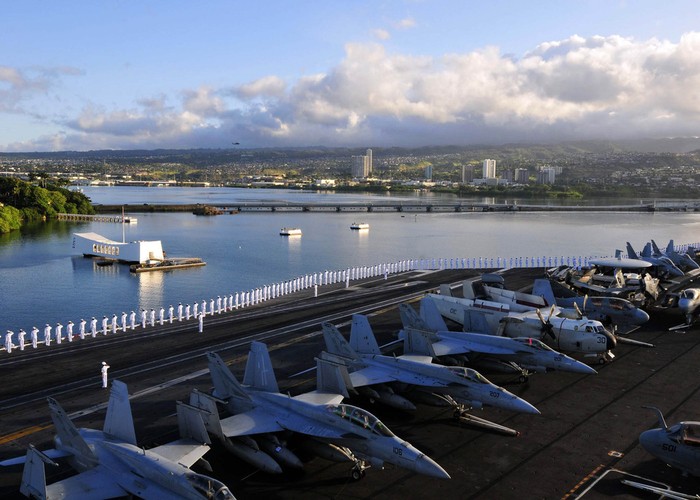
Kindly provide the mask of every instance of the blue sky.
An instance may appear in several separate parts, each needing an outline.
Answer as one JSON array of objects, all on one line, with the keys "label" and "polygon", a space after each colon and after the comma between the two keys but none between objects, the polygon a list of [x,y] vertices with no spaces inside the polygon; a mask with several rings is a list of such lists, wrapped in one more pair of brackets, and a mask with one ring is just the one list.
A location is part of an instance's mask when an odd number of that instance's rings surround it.
[{"label": "blue sky", "polygon": [[697,136],[700,123],[700,1],[464,1],[450,0],[364,1],[65,1],[57,2],[7,2],[3,7],[3,28],[0,32],[0,151],[32,151],[155,148],[226,148],[236,141],[243,147],[307,146],[404,146],[680,136]]}]

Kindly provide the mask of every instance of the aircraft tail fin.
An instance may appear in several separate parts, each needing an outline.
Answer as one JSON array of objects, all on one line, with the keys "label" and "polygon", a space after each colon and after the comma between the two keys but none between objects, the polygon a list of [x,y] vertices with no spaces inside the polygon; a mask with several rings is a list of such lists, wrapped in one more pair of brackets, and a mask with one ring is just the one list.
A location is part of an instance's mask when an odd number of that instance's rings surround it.
[{"label": "aircraft tail fin", "polygon": [[277,393],[279,390],[269,353],[266,344],[255,341],[251,343],[243,381],[243,384],[259,390]]},{"label": "aircraft tail fin", "polygon": [[190,399],[189,403],[190,407],[195,408],[199,411],[200,418],[207,432],[214,435],[221,440],[225,439],[222,429],[218,411],[216,404],[216,400],[212,397],[195,389],[190,394]]},{"label": "aircraft tail fin", "polygon": [[400,318],[401,317],[403,328],[414,328],[424,330],[429,330],[430,327],[413,307],[406,303],[403,303],[399,305]]},{"label": "aircraft tail fin", "polygon": [[324,322],[322,325],[322,329],[327,351],[332,354],[354,360],[360,359],[358,355],[335,326],[329,322]]},{"label": "aircraft tail fin", "polygon": [[317,392],[343,395],[344,397],[348,398],[349,394],[348,390],[353,390],[354,388],[348,373],[347,366],[339,359],[331,354],[324,352],[316,359],[317,383],[316,390]]},{"label": "aircraft tail fin", "polygon": [[666,248],[666,255],[670,255],[674,253],[676,253],[674,242],[674,240],[672,239],[670,239],[668,244]]},{"label": "aircraft tail fin", "polygon": [[43,500],[47,499],[46,481],[45,464],[49,464],[55,466],[59,466],[53,460],[30,444],[26,456],[25,465],[23,471],[20,489],[20,493],[27,497]]},{"label": "aircraft tail fin", "polygon": [[473,308],[467,308],[464,310],[463,331],[466,332],[491,334],[492,330],[487,320],[484,312]]},{"label": "aircraft tail fin", "polygon": [[127,385],[123,382],[119,380],[113,380],[111,387],[110,397],[103,429],[104,433],[110,436],[124,441],[132,445],[136,445],[136,438]]},{"label": "aircraft tail fin", "polygon": [[59,439],[64,449],[68,450],[73,454],[80,457],[84,463],[90,462],[97,463],[97,457],[82,437],[73,423],[63,409],[54,398],[49,397],[48,400],[51,416],[53,422]]},{"label": "aircraft tail fin", "polygon": [[220,398],[224,399],[235,398],[245,401],[251,401],[250,397],[218,354],[209,351],[207,354],[209,368],[214,387],[215,395]]},{"label": "aircraft tail fin", "polygon": [[429,297],[424,297],[420,302],[420,316],[428,326],[428,330],[437,331],[448,331],[448,328],[433,299]]},{"label": "aircraft tail fin", "polygon": [[404,349],[403,347],[404,354],[411,355],[420,355],[429,356],[434,358],[436,356],[429,333],[411,328],[404,329],[405,334],[404,341]]},{"label": "aircraft tail fin", "polygon": [[639,259],[639,257],[629,242],[626,242],[626,246],[628,257],[631,259]]},{"label": "aircraft tail fin", "polygon": [[[202,410],[196,406],[177,401],[177,415],[180,437],[184,439],[191,439],[198,443],[205,444],[211,444],[204,421]],[[217,416],[218,419],[218,411]]]},{"label": "aircraft tail fin", "polygon": [[367,316],[358,314],[354,314],[352,317],[350,340],[350,346],[356,352],[362,354],[381,354],[380,350]]},{"label": "aircraft tail fin", "polygon": [[652,257],[652,249],[651,242],[650,244],[649,242],[645,244],[641,253],[641,256],[644,257],[649,258],[647,257]]},{"label": "aircraft tail fin", "polygon": [[440,295],[449,297],[453,296],[452,291],[452,290],[449,284],[441,284],[439,288],[439,291]]},{"label": "aircraft tail fin", "polygon": [[547,306],[550,306],[556,304],[556,300],[553,291],[551,283],[548,279],[539,278],[534,280],[532,295],[541,296],[545,301]]}]

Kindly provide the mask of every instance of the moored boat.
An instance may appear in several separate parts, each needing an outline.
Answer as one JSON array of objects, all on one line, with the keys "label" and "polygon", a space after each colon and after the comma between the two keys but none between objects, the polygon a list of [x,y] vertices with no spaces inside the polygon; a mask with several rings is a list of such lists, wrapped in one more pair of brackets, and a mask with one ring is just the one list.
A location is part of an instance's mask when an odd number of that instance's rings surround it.
[{"label": "moored boat", "polygon": [[369,224],[364,222],[354,222],[350,225],[350,229],[354,230],[358,230],[369,229]]},{"label": "moored boat", "polygon": [[284,227],[280,229],[280,233],[279,234],[283,236],[301,236],[302,232],[300,228],[296,228]]}]

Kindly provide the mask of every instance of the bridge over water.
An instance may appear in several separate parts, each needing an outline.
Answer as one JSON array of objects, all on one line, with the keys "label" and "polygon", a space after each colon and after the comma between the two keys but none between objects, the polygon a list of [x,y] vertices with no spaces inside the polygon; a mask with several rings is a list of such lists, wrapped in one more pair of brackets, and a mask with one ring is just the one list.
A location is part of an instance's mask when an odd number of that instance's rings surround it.
[{"label": "bridge over water", "polygon": [[[535,212],[539,211],[602,212],[647,212],[666,211],[693,212],[700,211],[700,202],[672,202],[662,203],[654,202],[629,205],[554,205],[522,204],[496,204],[465,202],[372,202],[302,203],[280,202],[251,202],[235,202],[224,205],[211,205],[211,213],[280,212],[323,212],[327,213],[348,212],[376,212],[431,213],[466,212]],[[95,205],[95,210],[99,213],[110,213],[121,212],[122,208],[128,212],[190,212],[201,211],[207,204],[141,204],[139,205]]]}]

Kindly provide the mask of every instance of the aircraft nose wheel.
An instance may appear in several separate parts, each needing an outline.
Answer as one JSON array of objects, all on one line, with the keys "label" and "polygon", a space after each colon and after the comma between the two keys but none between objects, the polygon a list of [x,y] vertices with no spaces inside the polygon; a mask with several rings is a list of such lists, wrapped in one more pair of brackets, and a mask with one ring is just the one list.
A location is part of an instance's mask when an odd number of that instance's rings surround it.
[{"label": "aircraft nose wheel", "polygon": [[352,469],[351,473],[351,477],[354,481],[358,481],[366,476],[366,469],[370,467],[364,461],[357,461]]},{"label": "aircraft nose wheel", "polygon": [[356,481],[358,481],[363,478],[364,478],[366,474],[365,471],[361,471],[356,469],[353,469],[351,475],[352,479]]}]

